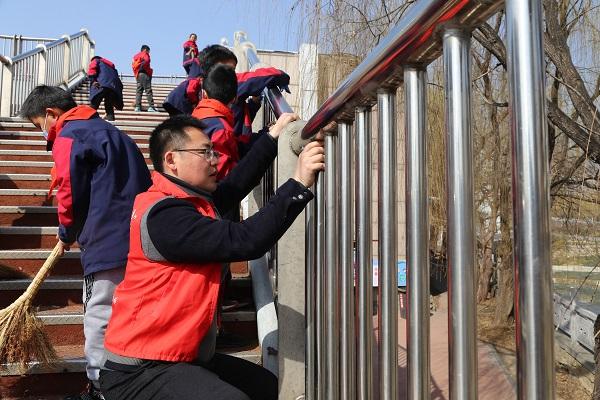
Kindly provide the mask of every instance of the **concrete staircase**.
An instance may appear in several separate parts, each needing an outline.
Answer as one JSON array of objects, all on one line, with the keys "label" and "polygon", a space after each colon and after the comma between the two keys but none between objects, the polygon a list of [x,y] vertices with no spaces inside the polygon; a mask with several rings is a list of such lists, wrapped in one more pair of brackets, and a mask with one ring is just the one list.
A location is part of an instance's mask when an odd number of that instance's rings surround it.
[{"label": "concrete staircase", "polygon": [[[0,120],[0,308],[7,306],[23,292],[56,243],[57,213],[55,199],[46,200],[50,180],[50,170],[53,164],[51,154],[45,150],[45,142],[41,132],[28,122],[15,118]],[[26,374],[21,375],[14,365],[0,365],[0,399],[61,399],[64,395],[78,393],[84,389],[86,382],[83,349],[84,338],[82,323],[83,319],[82,290],[83,281],[79,250],[76,246],[62,258],[44,284],[35,301],[39,315],[60,357],[60,361],[52,365],[31,364]],[[116,126],[135,140],[146,157],[149,168],[151,163],[148,156],[148,140],[151,130],[169,115],[165,112],[153,113],[134,113],[135,83],[124,83],[125,110],[116,112]],[[223,322],[226,329],[251,338],[255,344],[249,348],[226,352],[260,363],[260,353],[256,337],[256,316],[253,305],[247,308],[224,313]],[[233,280],[225,296],[231,299],[251,301],[251,283],[246,262],[232,265]],[[153,85],[156,106],[160,106],[173,85]],[[80,105],[88,102],[88,83],[81,85],[73,95]],[[104,116],[103,105],[99,115]],[[145,96],[142,110],[146,109]]]}]

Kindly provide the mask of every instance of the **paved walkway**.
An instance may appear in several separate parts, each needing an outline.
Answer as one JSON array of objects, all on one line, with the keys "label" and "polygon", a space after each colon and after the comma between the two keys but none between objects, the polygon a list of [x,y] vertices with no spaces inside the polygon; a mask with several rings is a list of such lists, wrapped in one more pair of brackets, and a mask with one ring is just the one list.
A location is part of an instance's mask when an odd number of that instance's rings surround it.
[{"label": "paved walkway", "polygon": [[[449,400],[448,335],[448,321],[446,312],[435,312],[431,317],[430,323],[431,353],[431,400]],[[489,345],[479,342],[478,347],[478,400],[508,400],[517,399],[514,386],[501,364],[494,350]],[[399,338],[399,374],[398,378],[399,392],[399,399],[406,399],[407,376],[406,361],[406,319],[399,318],[398,334]],[[375,398],[378,398],[378,388],[375,384]],[[375,316],[373,325],[377,326],[377,320]],[[377,376],[377,365],[376,370],[374,375]]]}]

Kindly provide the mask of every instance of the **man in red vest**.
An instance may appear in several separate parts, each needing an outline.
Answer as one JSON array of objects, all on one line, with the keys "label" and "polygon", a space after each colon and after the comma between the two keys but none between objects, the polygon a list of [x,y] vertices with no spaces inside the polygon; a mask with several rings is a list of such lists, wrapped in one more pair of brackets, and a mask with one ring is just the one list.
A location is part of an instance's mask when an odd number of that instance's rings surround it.
[{"label": "man in red vest", "polygon": [[148,191],[137,196],[131,217],[130,232],[130,248],[124,281],[116,289],[113,300],[113,313],[106,332],[106,361],[99,379],[106,399],[132,400],[167,398],[203,400],[277,400],[277,378],[266,369],[245,360],[215,352],[217,329],[217,301],[224,263],[257,258],[273,246],[313,197],[309,188],[314,183],[316,174],[324,168],[324,148],[321,140],[309,143],[299,157],[295,175],[281,186],[267,204],[255,215],[242,222],[233,222],[219,217],[249,193],[277,156],[277,139],[284,126],[298,117],[293,114],[283,114],[269,132],[258,139],[247,156],[221,181],[217,182],[218,157],[209,138],[203,132],[203,122],[188,116],[177,116],[165,121],[154,130],[150,139],[150,153],[154,167],[153,184]]},{"label": "man in red vest", "polygon": [[150,57],[150,47],[146,45],[142,45],[140,52],[134,55],[132,65],[133,72],[137,83],[136,90],[135,111],[140,113],[141,109],[142,95],[145,90],[147,99],[149,106],[147,110],[149,112],[157,112],[154,105],[153,93],[151,83],[153,71],[150,65],[151,60]]}]

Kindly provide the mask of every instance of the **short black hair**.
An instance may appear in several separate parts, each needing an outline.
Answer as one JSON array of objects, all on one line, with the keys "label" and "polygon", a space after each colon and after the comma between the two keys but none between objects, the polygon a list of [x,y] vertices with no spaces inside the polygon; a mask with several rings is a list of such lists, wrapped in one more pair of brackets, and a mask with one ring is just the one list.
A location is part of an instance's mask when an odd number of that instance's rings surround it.
[{"label": "short black hair", "polygon": [[24,118],[31,120],[32,118],[46,116],[46,108],[57,108],[65,112],[77,106],[75,101],[70,93],[59,87],[55,86],[39,85],[33,89],[24,102],[19,113]]},{"label": "short black hair", "polygon": [[188,36],[191,37],[192,35],[197,37],[197,34],[196,33],[192,33]]},{"label": "short black hair", "polygon": [[202,86],[205,91],[208,98],[217,100],[226,105],[233,101],[237,94],[237,76],[234,69],[230,65],[217,64],[209,71],[206,77],[203,81]]},{"label": "short black hair", "polygon": [[189,138],[184,128],[196,128],[203,131],[206,129],[206,125],[200,120],[188,115],[177,115],[164,121],[155,128],[152,132],[149,141],[149,147],[150,155],[155,171],[160,172],[164,172],[162,162],[165,153],[170,150],[183,146]]},{"label": "short black hair", "polygon": [[237,66],[238,59],[233,52],[224,46],[214,44],[216,45],[210,45],[206,47],[200,52],[199,57],[200,65],[203,71],[206,73],[216,64],[230,61],[234,61]]},{"label": "short black hair", "polygon": [[150,47],[149,46],[144,44],[144,45],[141,46],[141,50],[139,51],[145,51],[143,50],[150,51]]}]

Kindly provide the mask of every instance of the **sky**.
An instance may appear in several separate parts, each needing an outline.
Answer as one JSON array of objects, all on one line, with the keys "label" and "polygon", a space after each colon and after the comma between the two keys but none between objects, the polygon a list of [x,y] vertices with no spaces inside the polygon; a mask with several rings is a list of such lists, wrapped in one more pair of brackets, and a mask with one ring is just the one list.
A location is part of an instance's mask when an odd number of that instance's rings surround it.
[{"label": "sky", "polygon": [[182,61],[182,45],[192,31],[197,34],[199,48],[218,42],[225,36],[232,45],[234,32],[240,30],[245,31],[249,39],[260,49],[297,51],[299,46],[297,15],[291,11],[296,0],[204,0],[192,1],[170,0],[157,1],[153,0],[101,0],[96,2],[56,0],[52,1],[30,0],[0,0],[0,34],[58,38],[65,34],[73,34],[85,27],[96,44],[96,54],[109,59],[115,63],[121,73],[131,73],[131,59],[144,43],[151,47],[152,65],[156,75],[183,74]]}]

